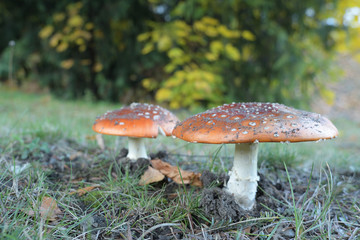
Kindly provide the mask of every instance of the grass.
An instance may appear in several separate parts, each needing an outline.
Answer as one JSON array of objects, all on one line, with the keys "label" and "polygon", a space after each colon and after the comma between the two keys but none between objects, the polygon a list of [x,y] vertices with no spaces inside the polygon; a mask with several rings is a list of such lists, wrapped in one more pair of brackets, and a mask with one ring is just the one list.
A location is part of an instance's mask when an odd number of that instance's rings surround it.
[{"label": "grass", "polygon": [[[109,136],[104,137],[107,149],[100,151],[91,128],[94,118],[108,110],[118,108],[121,104],[92,103],[81,101],[60,101],[46,94],[39,95],[29,94],[0,88],[0,164],[4,170],[0,173],[0,239],[138,239],[163,236],[172,239],[190,238],[195,239],[255,239],[336,239],[340,236],[350,239],[357,239],[360,235],[360,181],[359,140],[360,132],[358,123],[342,119],[333,119],[340,132],[340,136],[337,140],[318,143],[281,144],[260,144],[259,171],[263,180],[263,191],[258,198],[259,211],[255,214],[232,222],[213,219],[201,209],[201,188],[178,186],[170,182],[146,186],[138,186],[140,172],[131,174],[118,165],[116,159],[121,148],[126,146],[126,139]],[[206,169],[219,173],[230,170],[233,147],[229,145],[190,144],[176,139],[160,137],[148,141],[148,152],[167,151],[173,164],[182,168],[201,172]],[[50,221],[40,215],[39,208],[45,196],[55,199],[61,211],[54,221]],[[72,193],[87,186],[97,186],[94,190],[82,195]],[[180,118],[185,118],[188,113],[181,112]],[[35,215],[28,215],[29,210],[35,210]]]}]

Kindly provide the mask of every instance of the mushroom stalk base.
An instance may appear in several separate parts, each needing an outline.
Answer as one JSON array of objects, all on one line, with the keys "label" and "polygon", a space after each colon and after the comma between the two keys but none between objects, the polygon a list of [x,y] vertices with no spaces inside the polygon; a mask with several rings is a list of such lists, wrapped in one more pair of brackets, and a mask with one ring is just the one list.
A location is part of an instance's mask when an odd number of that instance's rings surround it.
[{"label": "mushroom stalk base", "polygon": [[226,187],[226,191],[234,196],[236,201],[243,209],[248,210],[252,209],[255,203],[255,198],[257,187],[257,183],[259,179],[257,172],[258,145],[258,143],[242,143],[235,145],[235,151],[233,167],[230,173],[230,178],[228,182]]},{"label": "mushroom stalk base", "polygon": [[132,159],[130,160],[135,161],[139,158],[144,158],[148,159],[148,157],[146,151],[144,140],[143,138],[138,138],[128,137],[128,153],[127,158]]}]

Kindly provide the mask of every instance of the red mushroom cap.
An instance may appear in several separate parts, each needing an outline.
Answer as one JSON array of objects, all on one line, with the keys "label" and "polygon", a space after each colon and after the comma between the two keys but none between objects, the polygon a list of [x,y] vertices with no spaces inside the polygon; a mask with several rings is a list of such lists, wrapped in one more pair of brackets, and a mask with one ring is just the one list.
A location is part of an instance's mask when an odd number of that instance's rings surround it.
[{"label": "red mushroom cap", "polygon": [[211,143],[215,144],[224,143],[240,143],[263,142],[290,142],[313,141],[333,138],[338,135],[338,131],[334,125],[326,118],[318,114],[299,110],[276,103],[261,103],[253,102],[251,103],[238,103],[226,104],[188,118],[178,124],[173,131],[173,135],[179,138],[190,142]]},{"label": "red mushroom cap", "polygon": [[156,138],[158,135],[159,129],[160,127],[166,136],[170,136],[174,127],[179,120],[176,116],[169,111],[159,106],[150,104],[134,103],[130,105],[117,110],[107,112],[96,120],[93,126],[94,131],[102,134],[133,137]]}]

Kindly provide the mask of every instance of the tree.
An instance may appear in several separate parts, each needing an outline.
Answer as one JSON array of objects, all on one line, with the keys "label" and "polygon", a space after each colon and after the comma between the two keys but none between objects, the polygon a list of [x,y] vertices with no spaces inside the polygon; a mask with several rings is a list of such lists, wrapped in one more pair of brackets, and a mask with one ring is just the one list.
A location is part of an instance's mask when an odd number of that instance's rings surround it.
[{"label": "tree", "polygon": [[172,107],[191,106],[198,104],[211,105],[226,101],[269,101],[287,103],[295,105],[300,102],[304,102],[317,90],[324,92],[323,81],[327,78],[326,71],[331,59],[331,32],[334,27],[326,24],[319,18],[327,9],[328,1],[305,1],[301,0],[291,1],[242,0],[232,1],[197,1],[185,0],[172,5],[159,1],[153,1],[153,9],[167,9],[157,12],[162,21],[148,23],[152,31],[139,35],[138,40],[144,43],[142,54],[153,52],[162,53],[168,57],[164,63],[163,74],[153,78],[147,78],[143,80],[143,85],[148,89],[156,92],[156,99],[161,102],[169,102]]}]

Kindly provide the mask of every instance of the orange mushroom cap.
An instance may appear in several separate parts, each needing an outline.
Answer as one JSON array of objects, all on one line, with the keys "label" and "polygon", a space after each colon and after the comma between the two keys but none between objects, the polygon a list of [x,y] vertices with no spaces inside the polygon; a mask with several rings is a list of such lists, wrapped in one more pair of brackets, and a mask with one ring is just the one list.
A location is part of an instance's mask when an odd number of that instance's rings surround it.
[{"label": "orange mushroom cap", "polygon": [[156,138],[158,135],[159,129],[160,127],[166,136],[170,136],[174,127],[179,120],[176,116],[169,111],[157,105],[137,103],[133,103],[130,105],[117,110],[107,112],[103,115],[97,118],[93,126],[94,131],[102,134],[133,137]]},{"label": "orange mushroom cap", "polygon": [[338,129],[326,118],[318,114],[299,110],[276,103],[265,103],[251,102],[249,103],[238,103],[226,104],[195,115],[177,124],[173,131],[173,135],[186,141],[193,142],[218,144],[221,143],[240,143],[263,142],[291,142],[314,141],[322,139],[329,139],[338,136]]}]

